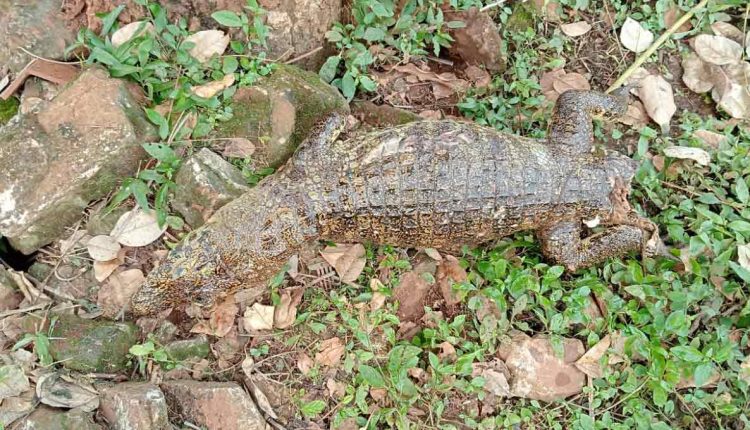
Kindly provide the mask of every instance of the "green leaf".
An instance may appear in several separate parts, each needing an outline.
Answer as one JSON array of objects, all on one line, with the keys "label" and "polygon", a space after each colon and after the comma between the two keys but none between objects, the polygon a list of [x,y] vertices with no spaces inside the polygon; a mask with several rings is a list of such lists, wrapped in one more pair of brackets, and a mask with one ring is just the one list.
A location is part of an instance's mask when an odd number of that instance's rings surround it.
[{"label": "green leaf", "polygon": [[363,380],[368,383],[371,387],[378,388],[385,388],[386,384],[383,376],[380,371],[370,366],[364,364],[359,366],[359,373]]},{"label": "green leaf", "polygon": [[729,225],[728,225],[730,229],[743,234],[750,234],[750,222],[749,222],[742,220],[737,220],[730,222]]},{"label": "green leaf", "polygon": [[137,357],[142,357],[147,356],[155,350],[155,347],[152,341],[147,341],[146,343],[133,345],[129,350],[130,354]]},{"label": "green leaf", "polygon": [[461,21],[450,21],[446,23],[447,27],[453,29],[463,28],[467,26],[466,25],[465,22]]},{"label": "green leaf", "polygon": [[386,33],[383,29],[375,27],[368,27],[365,32],[363,38],[369,42],[380,41],[384,39],[386,35]]},{"label": "green leaf", "polygon": [[335,78],[341,58],[337,55],[335,56],[330,56],[323,65],[319,71],[319,75],[323,81],[331,83],[330,82]]},{"label": "green leaf", "polygon": [[227,75],[233,73],[238,69],[239,65],[238,60],[234,57],[228,56],[230,57],[224,57],[223,62],[222,68],[222,72]]},{"label": "green leaf", "polygon": [[169,135],[169,126],[167,120],[158,112],[152,109],[145,108],[145,112],[148,118],[151,122],[159,127],[159,135],[161,139],[166,139]]},{"label": "green leaf", "polygon": [[691,346],[676,346],[672,348],[671,347],[670,352],[677,357],[685,361],[692,362],[700,362],[704,360],[704,356],[698,349]]},{"label": "green leaf", "polygon": [[329,30],[325,35],[328,41],[333,43],[338,42],[343,40],[343,36],[339,31],[333,30]]},{"label": "green leaf", "polygon": [[383,4],[378,1],[373,1],[370,3],[370,7],[374,13],[379,17],[389,17],[393,16],[393,11],[386,8]]},{"label": "green leaf", "polygon": [[371,92],[376,90],[377,86],[376,82],[367,76],[360,76],[359,78],[359,82],[363,89],[367,91]]},{"label": "green leaf", "polygon": [[132,181],[129,187],[130,191],[137,203],[141,208],[145,210],[149,209],[148,196],[149,191],[148,187],[145,182],[136,179]]},{"label": "green leaf", "polygon": [[354,97],[356,90],[356,83],[354,78],[351,72],[346,72],[341,81],[341,87],[344,97],[350,100]]},{"label": "green leaf", "polygon": [[243,23],[241,17],[236,13],[232,11],[226,10],[222,10],[220,11],[216,11],[210,16],[220,24],[227,27],[242,27]]},{"label": "green leaf", "polygon": [[734,192],[740,202],[744,204],[750,203],[750,194],[748,190],[748,186],[746,181],[743,177],[738,177],[735,184],[734,188]]},{"label": "green leaf", "polygon": [[108,35],[121,12],[125,9],[126,5],[125,4],[121,4],[102,18],[102,29],[100,35],[103,36]]},{"label": "green leaf", "polygon": [[154,158],[161,162],[171,163],[179,159],[173,149],[168,146],[168,145],[160,143],[156,144],[147,143],[142,145],[146,152]]},{"label": "green leaf", "polygon": [[112,54],[99,47],[95,47],[91,52],[89,57],[89,61],[97,61],[110,67],[114,66],[118,66],[121,64],[119,60],[115,58]]},{"label": "green leaf", "polygon": [[708,362],[709,363],[703,363],[699,365],[695,368],[694,375],[694,380],[696,387],[701,387],[705,385],[711,378],[714,374],[714,367],[712,363]]},{"label": "green leaf", "polygon": [[319,415],[326,407],[326,403],[322,400],[314,400],[309,402],[303,403],[299,409],[306,418],[313,418]]}]

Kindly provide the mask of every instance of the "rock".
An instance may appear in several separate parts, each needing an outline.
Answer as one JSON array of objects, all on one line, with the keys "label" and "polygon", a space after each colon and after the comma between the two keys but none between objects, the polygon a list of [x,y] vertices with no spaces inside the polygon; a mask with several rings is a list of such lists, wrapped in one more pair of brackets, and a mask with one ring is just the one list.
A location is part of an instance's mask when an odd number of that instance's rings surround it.
[{"label": "rock", "polygon": [[505,362],[512,377],[511,386],[511,392],[513,396],[545,401],[552,401],[566,398],[582,391],[586,381],[585,374],[578,370],[573,363],[585,353],[584,345],[580,340],[564,338],[564,355],[563,359],[558,358],[553,349],[549,338],[541,335],[530,338],[525,335],[514,336],[512,343],[503,354],[507,354]]},{"label": "rock", "polygon": [[445,21],[461,21],[465,23],[465,27],[451,30],[451,34],[454,39],[448,51],[451,56],[460,58],[468,64],[484,66],[489,71],[496,72],[503,69],[503,61],[501,55],[501,47],[502,43],[497,26],[489,15],[474,8],[463,11],[449,12],[445,14]]},{"label": "rock", "polygon": [[332,113],[337,112],[346,115],[350,112],[346,101],[335,88],[324,82],[315,74],[292,66],[278,65],[277,69],[269,76],[262,79],[253,87],[241,88],[236,92],[233,102],[234,117],[218,126],[215,137],[246,138],[255,144],[256,150],[252,156],[253,168],[277,167],[285,162],[308,134],[314,125]]},{"label": "rock", "polygon": [[179,330],[177,326],[171,322],[167,320],[163,320],[156,328],[153,333],[154,339],[161,344],[165,344],[171,341],[175,336]]},{"label": "rock", "polygon": [[18,291],[15,283],[6,270],[0,265],[0,311],[4,311],[17,308],[16,307],[20,304],[23,299],[22,294]]},{"label": "rock", "polygon": [[99,424],[94,423],[92,413],[87,413],[79,409],[73,409],[66,411],[45,406],[38,408],[25,419],[16,427],[19,430],[104,430]]},{"label": "rock", "polygon": [[[122,323],[104,320],[92,320],[80,318],[76,316],[59,314],[55,315],[56,321],[50,337],[50,353],[55,361],[60,363],[66,368],[83,372],[99,372],[106,373],[117,372],[125,370],[129,364],[128,351],[137,341],[138,328],[133,324],[128,322]],[[23,327],[28,331],[34,331],[34,323],[39,321],[37,316],[29,316]],[[48,330],[45,326],[41,330]]]},{"label": "rock", "polygon": [[119,180],[136,173],[140,160],[146,156],[140,144],[155,137],[153,126],[149,123],[123,81],[110,78],[107,72],[97,67],[84,72],[36,114],[21,115],[0,129],[0,182],[0,234],[7,236],[14,247],[23,253],[28,254],[60,237],[66,228],[81,217],[83,209],[93,200],[101,197],[113,190]]},{"label": "rock", "polygon": [[66,47],[75,41],[76,32],[66,27],[65,22],[60,12],[63,0],[0,0],[0,32],[0,60],[0,65],[7,65],[12,73],[18,72],[33,58],[18,48],[23,48],[41,57],[52,59],[62,59]]},{"label": "rock", "polygon": [[186,421],[199,426],[204,426],[208,430],[260,430],[265,429],[266,423],[249,395],[237,383],[227,382],[206,382],[187,380],[163,382],[161,386],[171,410]]},{"label": "rock", "polygon": [[19,109],[20,103],[16,97],[12,97],[7,100],[0,100],[0,127],[4,125],[8,122],[15,116]]},{"label": "rock", "polygon": [[415,121],[421,121],[423,118],[412,112],[394,107],[389,105],[377,105],[369,101],[352,101],[351,106],[352,114],[365,124],[375,127],[386,127],[400,125]]},{"label": "rock", "polygon": [[53,275],[54,266],[40,262],[36,262],[28,269],[28,273],[39,281],[47,280],[47,285],[55,291],[72,296],[77,299],[81,299],[88,296],[95,289],[99,289],[99,284],[91,267],[86,265],[82,266],[67,262],[61,263],[56,270],[58,276]]},{"label": "rock", "polygon": [[207,336],[202,335],[190,339],[174,341],[165,346],[165,350],[170,358],[178,362],[183,362],[188,361],[193,362],[197,362],[201,359],[208,357],[210,353],[210,346]]},{"label": "rock", "polygon": [[164,395],[158,386],[148,383],[131,382],[118,384],[101,392],[100,405],[99,411],[109,424],[111,430],[134,430],[138,429],[161,430],[166,430],[171,428],[168,420],[167,405]]},{"label": "rock", "polygon": [[188,224],[194,228],[200,227],[217,210],[249,189],[242,174],[238,169],[218,155],[207,148],[203,148],[184,162],[175,178],[176,190],[171,204],[183,217]]}]

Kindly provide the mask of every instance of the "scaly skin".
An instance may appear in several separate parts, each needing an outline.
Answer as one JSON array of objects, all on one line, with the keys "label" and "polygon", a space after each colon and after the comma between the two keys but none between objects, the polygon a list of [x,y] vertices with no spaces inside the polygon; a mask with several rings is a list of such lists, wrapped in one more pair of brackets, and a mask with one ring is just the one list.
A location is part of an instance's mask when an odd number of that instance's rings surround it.
[{"label": "scaly skin", "polygon": [[[627,98],[590,92],[572,91],[562,94],[555,109],[548,140],[540,141],[509,135],[471,123],[448,121],[422,121],[336,142],[344,118],[330,117],[280,171],[220,210],[201,228],[175,248],[164,263],[148,275],[146,283],[132,300],[131,310],[138,315],[152,314],[160,309],[192,301],[207,305],[241,288],[266,282],[305,242],[320,239],[342,242],[365,242],[385,243],[408,247],[434,247],[448,250],[464,244],[475,245],[525,230],[536,230],[545,256],[573,270],[641,248],[655,229],[651,223],[634,215],[627,203],[628,186],[637,166],[633,160],[617,153],[593,152],[591,115],[624,113]],[[581,239],[582,221],[595,222],[612,227],[588,238]]]}]

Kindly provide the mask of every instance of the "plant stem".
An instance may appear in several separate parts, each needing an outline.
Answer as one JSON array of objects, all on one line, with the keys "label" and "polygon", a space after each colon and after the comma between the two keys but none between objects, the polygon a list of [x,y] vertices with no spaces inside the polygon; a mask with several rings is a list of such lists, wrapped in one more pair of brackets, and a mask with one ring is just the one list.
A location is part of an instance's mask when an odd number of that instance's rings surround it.
[{"label": "plant stem", "polygon": [[686,22],[699,10],[703,8],[708,2],[708,0],[702,0],[693,7],[679,19],[664,33],[645,51],[637,57],[633,64],[606,90],[606,93],[610,93],[624,84],[631,75],[671,36]]}]

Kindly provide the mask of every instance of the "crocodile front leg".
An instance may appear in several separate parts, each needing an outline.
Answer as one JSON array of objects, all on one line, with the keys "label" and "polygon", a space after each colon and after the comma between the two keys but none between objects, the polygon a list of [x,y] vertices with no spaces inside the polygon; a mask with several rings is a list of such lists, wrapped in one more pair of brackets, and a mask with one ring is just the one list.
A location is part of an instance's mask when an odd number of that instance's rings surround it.
[{"label": "crocodile front leg", "polygon": [[570,272],[596,264],[609,258],[622,256],[632,251],[641,251],[649,235],[640,228],[629,225],[619,225],[608,228],[604,231],[585,238],[581,238],[582,230],[580,222],[570,221],[564,221],[538,231],[537,235],[541,242],[543,254],[548,258],[562,265]]}]

